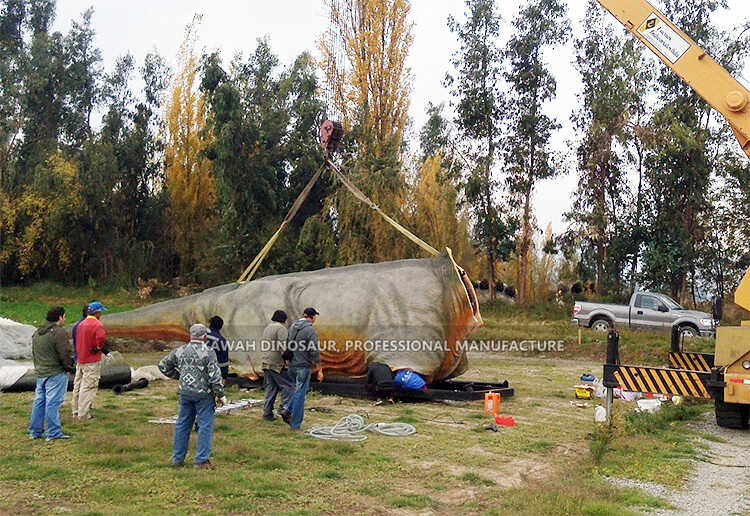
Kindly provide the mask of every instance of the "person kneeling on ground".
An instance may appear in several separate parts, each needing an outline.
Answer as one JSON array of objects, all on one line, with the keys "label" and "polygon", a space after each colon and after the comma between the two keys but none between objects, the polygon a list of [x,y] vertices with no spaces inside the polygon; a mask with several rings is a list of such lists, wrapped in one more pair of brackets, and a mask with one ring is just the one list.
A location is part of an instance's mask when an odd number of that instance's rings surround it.
[{"label": "person kneeling on ground", "polygon": [[312,369],[317,368],[317,381],[324,381],[323,373],[318,343],[318,337],[312,326],[319,314],[314,308],[305,308],[303,318],[295,322],[288,333],[287,350],[293,352],[289,367],[290,378],[295,382],[294,393],[289,403],[291,412],[290,427],[293,431],[299,431],[303,420],[305,399],[308,391]]},{"label": "person kneeling on ground", "polygon": [[387,399],[393,404],[394,384],[394,375],[389,366],[383,363],[375,362],[369,364],[366,380],[366,389],[369,394],[376,398],[376,404],[382,403],[382,400]]},{"label": "person kneeling on ground", "polygon": [[288,315],[282,310],[275,310],[270,322],[263,331],[262,342],[267,348],[261,359],[261,366],[263,371],[264,401],[263,419],[271,421],[275,419],[273,412],[276,398],[280,390],[282,402],[279,408],[279,414],[286,423],[290,422],[291,413],[289,409],[289,401],[294,390],[294,386],[288,375],[283,371],[284,361],[282,354],[285,347],[288,332],[285,323]]},{"label": "person kneeling on ground", "polygon": [[74,368],[66,333],[63,327],[65,310],[61,307],[54,307],[47,312],[46,323],[36,330],[32,337],[32,349],[33,361],[37,376],[35,395],[30,418],[29,435],[31,439],[37,439],[42,437],[45,420],[47,425],[46,440],[70,439],[70,436],[63,433],[59,415],[59,409],[64,400],[67,391],[68,381],[67,371],[73,372]]},{"label": "person kneeling on ground", "polygon": [[190,341],[174,350],[159,362],[158,368],[166,376],[179,380],[179,412],[174,432],[172,462],[173,466],[183,466],[188,447],[191,430],[197,416],[198,426],[198,438],[195,459],[195,468],[211,468],[210,459],[214,426],[214,415],[217,399],[220,406],[226,404],[227,400],[223,390],[221,375],[215,352],[205,343],[208,329],[200,323],[190,326]]}]

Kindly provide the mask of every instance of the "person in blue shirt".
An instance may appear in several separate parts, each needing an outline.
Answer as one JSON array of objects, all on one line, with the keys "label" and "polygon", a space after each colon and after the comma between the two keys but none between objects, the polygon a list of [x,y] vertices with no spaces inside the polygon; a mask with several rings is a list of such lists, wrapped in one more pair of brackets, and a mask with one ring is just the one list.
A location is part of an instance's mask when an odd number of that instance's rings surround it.
[{"label": "person in blue shirt", "polygon": [[207,345],[215,351],[222,378],[225,381],[228,375],[229,355],[226,338],[220,333],[220,331],[224,323],[222,318],[216,315],[209,319],[209,331],[207,335]]},{"label": "person in blue shirt", "polygon": [[83,304],[82,317],[75,324],[72,329],[73,353],[73,362],[77,364],[76,343],[76,331],[79,324],[84,320],[85,320],[88,315],[88,304]]}]

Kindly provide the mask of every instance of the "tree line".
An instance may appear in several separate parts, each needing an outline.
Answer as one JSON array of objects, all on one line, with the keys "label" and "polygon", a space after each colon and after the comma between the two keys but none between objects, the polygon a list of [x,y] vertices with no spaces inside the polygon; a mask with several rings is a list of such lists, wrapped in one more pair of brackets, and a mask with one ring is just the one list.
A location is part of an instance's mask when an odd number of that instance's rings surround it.
[{"label": "tree line", "polygon": [[[727,127],[707,105],[667,69],[647,58],[639,44],[613,23],[595,2],[589,3],[582,32],[572,33],[564,0],[526,0],[507,21],[502,19],[495,0],[466,0],[463,12],[446,21],[458,44],[443,84],[452,99],[449,105],[427,105],[427,120],[414,142],[409,138],[412,74],[406,62],[415,32],[408,0],[330,0],[330,26],[321,36],[315,53],[305,52],[290,63],[280,63],[268,38],[259,38],[253,52],[230,57],[200,49],[200,15],[189,25],[172,70],[164,57],[152,52],[140,64],[127,54],[105,71],[89,8],[65,35],[51,30],[56,8],[53,0],[3,0],[0,18],[0,171],[2,175],[0,278],[5,284],[38,280],[132,284],[139,276],[211,284],[235,280],[276,229],[299,193],[325,160],[316,133],[325,118],[339,118],[347,130],[336,159],[350,179],[380,207],[438,249],[448,245],[474,278],[487,278],[493,296],[495,282],[514,285],[520,303],[546,300],[561,282],[589,281],[598,295],[624,295],[637,285],[665,291],[684,301],[715,293],[729,294],[750,262],[750,230],[743,222],[750,213],[750,172]],[[259,275],[420,256],[424,253],[360,203],[330,175],[324,174],[262,265]],[[747,46],[747,37],[720,31],[711,21],[720,4],[710,1],[664,0],[663,11],[732,72],[740,73]],[[559,200],[569,228],[561,234],[542,233],[534,216],[534,192],[540,181],[571,172],[580,179],[574,199]],[[557,82],[549,68],[550,53],[572,39],[583,88],[569,120],[555,120],[546,109],[557,93]],[[569,157],[551,146],[552,137],[566,123],[577,129]]]}]

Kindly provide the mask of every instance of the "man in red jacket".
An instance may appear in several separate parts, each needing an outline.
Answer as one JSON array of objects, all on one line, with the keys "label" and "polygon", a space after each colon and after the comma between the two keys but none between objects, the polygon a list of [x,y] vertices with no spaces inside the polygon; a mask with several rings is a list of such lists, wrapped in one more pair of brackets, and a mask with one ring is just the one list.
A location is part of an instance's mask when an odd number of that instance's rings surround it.
[{"label": "man in red jacket", "polygon": [[95,418],[89,413],[96,395],[101,374],[101,367],[102,349],[105,343],[106,333],[99,319],[103,311],[108,310],[100,302],[94,301],[88,305],[88,317],[78,324],[76,334],[76,347],[77,363],[72,404],[72,414],[80,420],[90,420]]}]

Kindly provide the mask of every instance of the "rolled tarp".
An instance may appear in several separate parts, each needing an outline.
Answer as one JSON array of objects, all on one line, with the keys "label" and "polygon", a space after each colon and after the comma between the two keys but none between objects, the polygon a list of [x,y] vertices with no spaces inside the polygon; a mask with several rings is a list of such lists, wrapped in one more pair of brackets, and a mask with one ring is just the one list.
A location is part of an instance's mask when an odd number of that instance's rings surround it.
[{"label": "rolled tarp", "polygon": [[142,378],[138,380],[128,384],[122,385],[119,384],[114,386],[112,389],[114,393],[118,395],[127,392],[138,389],[146,388],[149,384],[149,380]]},{"label": "rolled tarp", "polygon": [[14,360],[31,358],[31,337],[36,330],[34,326],[20,323],[6,318],[0,317],[0,359],[10,359]]},{"label": "rolled tarp", "polygon": [[[27,392],[36,390],[37,375],[31,364],[19,365],[11,364],[7,361],[3,361],[0,365],[0,392]],[[131,369],[118,352],[111,352],[110,357],[103,360],[99,388],[109,388],[119,385],[129,384],[131,380]],[[68,391],[72,391],[74,382],[74,374],[68,373],[69,380],[68,385]]]}]

